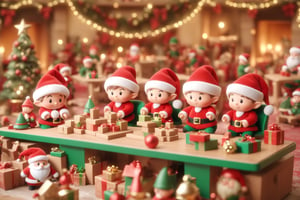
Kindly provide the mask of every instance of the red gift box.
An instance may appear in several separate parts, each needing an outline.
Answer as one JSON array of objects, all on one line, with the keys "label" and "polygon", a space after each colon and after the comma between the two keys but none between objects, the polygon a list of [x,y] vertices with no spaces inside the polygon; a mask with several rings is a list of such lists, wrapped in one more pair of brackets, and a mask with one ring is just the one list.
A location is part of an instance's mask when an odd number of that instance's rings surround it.
[{"label": "red gift box", "polygon": [[124,183],[124,180],[110,181],[106,180],[102,175],[97,175],[99,176],[95,176],[95,194],[97,198],[104,199],[104,191],[109,190],[117,191],[117,189],[118,185]]},{"label": "red gift box", "polygon": [[86,124],[86,129],[92,131],[97,131],[99,126],[100,125],[90,124]]},{"label": "red gift box", "polygon": [[268,128],[268,129],[264,131],[264,143],[266,144],[279,145],[284,143],[284,131],[276,124],[271,124]]},{"label": "red gift box", "polygon": [[190,141],[199,142],[205,142],[210,140],[210,134],[204,133],[198,133],[194,134],[190,134]]}]

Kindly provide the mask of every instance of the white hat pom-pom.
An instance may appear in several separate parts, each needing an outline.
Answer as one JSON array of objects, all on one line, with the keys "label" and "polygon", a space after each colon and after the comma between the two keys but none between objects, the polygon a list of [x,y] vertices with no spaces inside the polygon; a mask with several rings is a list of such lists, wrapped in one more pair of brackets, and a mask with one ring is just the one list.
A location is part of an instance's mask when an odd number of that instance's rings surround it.
[{"label": "white hat pom-pom", "polygon": [[270,115],[273,113],[274,109],[275,108],[271,105],[267,105],[266,107],[265,105],[264,112],[265,114],[269,116]]},{"label": "white hat pom-pom", "polygon": [[19,162],[21,161],[19,157],[16,161]]},{"label": "white hat pom-pom", "polygon": [[177,99],[173,101],[172,104],[173,108],[177,109],[181,109],[183,106],[183,104],[181,100]]}]

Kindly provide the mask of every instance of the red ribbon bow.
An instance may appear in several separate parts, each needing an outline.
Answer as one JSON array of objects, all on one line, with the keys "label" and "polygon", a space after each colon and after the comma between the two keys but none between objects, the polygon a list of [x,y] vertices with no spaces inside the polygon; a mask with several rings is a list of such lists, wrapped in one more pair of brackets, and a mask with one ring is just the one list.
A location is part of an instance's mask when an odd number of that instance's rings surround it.
[{"label": "red ribbon bow", "polygon": [[273,131],[276,130],[280,130],[280,128],[278,124],[274,123],[275,124],[271,124],[268,129]]},{"label": "red ribbon bow", "polygon": [[11,167],[12,166],[10,162],[5,162],[0,164],[0,169],[7,169]]},{"label": "red ribbon bow", "polygon": [[4,25],[7,26],[11,24],[12,23],[12,19],[15,14],[15,11],[14,10],[4,9],[2,10],[1,11],[1,16],[5,17],[4,18]]},{"label": "red ribbon bow", "polygon": [[247,135],[243,136],[242,141],[244,142],[248,141],[251,142],[255,142],[255,137],[252,137],[246,134]]}]

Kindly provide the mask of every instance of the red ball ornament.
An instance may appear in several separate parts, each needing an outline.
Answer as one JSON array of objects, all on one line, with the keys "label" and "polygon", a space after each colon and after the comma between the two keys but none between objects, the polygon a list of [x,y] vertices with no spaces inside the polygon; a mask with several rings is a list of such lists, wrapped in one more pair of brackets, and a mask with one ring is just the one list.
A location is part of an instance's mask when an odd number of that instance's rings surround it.
[{"label": "red ball ornament", "polygon": [[18,60],[18,56],[17,55],[13,55],[12,58],[14,61]]},{"label": "red ball ornament", "polygon": [[117,193],[113,193],[110,197],[109,200],[125,200],[125,197],[123,195],[119,194],[116,192]]},{"label": "red ball ornament", "polygon": [[18,69],[16,69],[15,73],[18,77],[19,76],[21,75],[21,71]]},{"label": "red ball ornament", "polygon": [[152,134],[147,135],[144,139],[144,143],[145,141],[146,146],[153,149],[153,148],[157,148],[155,147],[157,146],[159,142],[158,137]]},{"label": "red ball ornament", "polygon": [[14,44],[15,47],[18,47],[20,44],[17,40]]},{"label": "red ball ornament", "polygon": [[30,77],[26,77],[26,81],[29,82],[33,81],[32,80]]},{"label": "red ball ornament", "polygon": [[25,56],[22,56],[22,61],[27,61],[27,56],[23,55]]},{"label": "red ball ornament", "polygon": [[30,47],[32,49],[36,48],[35,47],[34,44],[31,44]]}]

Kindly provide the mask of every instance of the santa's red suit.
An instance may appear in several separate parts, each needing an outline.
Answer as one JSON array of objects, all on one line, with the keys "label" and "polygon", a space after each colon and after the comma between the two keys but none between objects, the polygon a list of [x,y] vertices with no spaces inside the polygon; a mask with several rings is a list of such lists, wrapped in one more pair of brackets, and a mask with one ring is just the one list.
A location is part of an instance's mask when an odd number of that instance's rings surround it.
[{"label": "santa's red suit", "polygon": [[193,106],[190,106],[185,108],[179,113],[181,113],[188,117],[187,124],[188,125],[195,129],[200,130],[210,127],[216,126],[217,125],[217,121],[215,120],[209,120],[205,115],[209,113],[214,115],[215,117],[216,115],[216,111],[214,107],[210,106],[209,106],[205,108],[197,108]]},{"label": "santa's red suit", "polygon": [[144,108],[141,109],[145,109],[149,112],[148,113],[152,114],[157,113],[161,113],[161,112],[165,114],[166,116],[166,118],[162,118],[162,123],[168,122],[169,121],[173,121],[172,116],[173,109],[171,105],[169,103],[161,104],[157,104],[150,102],[151,103],[147,103]]},{"label": "santa's red suit", "polygon": [[25,181],[28,185],[37,186],[42,185],[44,181],[48,178],[51,178],[52,175],[55,179],[56,178],[59,176],[59,173],[55,171],[53,167],[51,165],[50,167],[48,176],[44,177],[37,177],[33,175],[32,174],[30,166],[28,166],[21,172],[21,176],[24,177],[25,177]]},{"label": "santa's red suit", "polygon": [[32,128],[36,126],[36,115],[32,112],[28,113],[22,112],[23,115]]},{"label": "santa's red suit", "polygon": [[117,113],[121,112],[122,113],[122,117],[121,118],[129,122],[133,120],[135,117],[134,112],[133,114],[134,108],[134,104],[132,102],[128,101],[129,102],[121,103],[111,102],[107,105],[105,106],[104,110],[109,109],[109,111],[115,112]]},{"label": "santa's red suit", "polygon": [[[248,131],[257,131],[258,129],[257,125],[256,127],[255,125],[258,119],[257,115],[255,111],[251,111],[245,112],[241,115],[238,114],[237,111],[233,110],[231,110],[224,115],[229,118],[230,124],[228,130],[231,130],[240,133]],[[248,123],[249,124],[248,127],[243,127],[242,124],[242,120],[246,120]]]},{"label": "santa's red suit", "polygon": [[[55,109],[53,110],[51,109],[47,109],[43,107],[42,106],[39,110],[39,114],[40,118],[38,120],[39,124],[41,124],[51,126],[57,126],[64,123],[64,119],[62,117],[64,113],[69,114],[69,112],[68,110],[65,106],[59,109]],[[50,114],[50,118],[46,119],[45,118],[46,114],[47,115]]]}]

